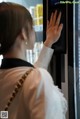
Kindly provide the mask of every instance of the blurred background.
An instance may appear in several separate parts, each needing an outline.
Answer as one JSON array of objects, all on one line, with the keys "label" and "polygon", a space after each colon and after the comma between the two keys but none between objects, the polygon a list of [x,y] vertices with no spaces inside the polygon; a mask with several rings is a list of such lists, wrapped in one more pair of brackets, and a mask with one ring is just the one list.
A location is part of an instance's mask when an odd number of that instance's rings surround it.
[{"label": "blurred background", "polygon": [[[43,45],[43,41],[45,41],[46,37],[46,20],[51,18],[50,17],[51,13],[57,9],[59,13],[60,11],[62,12],[62,16],[61,21],[62,22],[64,26],[63,29],[59,42],[56,43],[51,47],[56,50],[55,51],[52,57],[48,70],[52,76],[54,80],[55,85],[58,85],[59,89],[60,87],[62,91],[68,102],[68,112],[66,116],[67,119],[80,119],[80,0],[71,0],[69,1],[73,3],[68,3],[64,0],[61,0],[62,1],[66,2],[63,4],[60,3],[60,0],[24,0],[0,0],[0,2],[5,1],[18,3],[26,7],[30,12],[33,18],[34,23],[34,27],[36,34],[36,42],[33,51],[29,50],[26,51],[27,56],[27,60],[33,64],[37,59]],[[4,56],[0,56],[0,63],[1,65],[1,60],[3,57]]]}]

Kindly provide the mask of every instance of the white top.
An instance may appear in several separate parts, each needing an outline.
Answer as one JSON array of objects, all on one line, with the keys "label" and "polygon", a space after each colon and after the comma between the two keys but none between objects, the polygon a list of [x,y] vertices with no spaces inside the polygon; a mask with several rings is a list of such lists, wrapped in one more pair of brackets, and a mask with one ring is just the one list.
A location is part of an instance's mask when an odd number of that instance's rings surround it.
[{"label": "white top", "polygon": [[[22,87],[17,95],[10,106],[8,112],[9,110],[9,118],[7,119],[65,119],[65,114],[67,110],[67,105],[66,101],[61,92],[58,88],[58,87],[54,85],[52,78],[48,72],[45,69],[41,68],[35,68],[26,79]],[[12,93],[13,90],[16,83],[21,77],[25,72],[26,71],[30,69],[30,67],[15,67],[17,68],[13,68],[4,70],[0,70],[0,111],[2,111],[7,102],[9,98]],[[47,49],[46,52],[47,54]],[[50,50],[49,48],[48,50]]]}]

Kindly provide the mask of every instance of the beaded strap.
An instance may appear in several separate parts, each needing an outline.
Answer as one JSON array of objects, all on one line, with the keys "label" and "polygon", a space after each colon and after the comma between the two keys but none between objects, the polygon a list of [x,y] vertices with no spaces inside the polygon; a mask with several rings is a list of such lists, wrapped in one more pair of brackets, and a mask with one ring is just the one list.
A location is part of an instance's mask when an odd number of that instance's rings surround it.
[{"label": "beaded strap", "polygon": [[10,98],[9,99],[4,109],[6,111],[7,111],[12,102],[19,91],[19,90],[22,86],[26,78],[32,70],[31,68],[30,70],[25,73],[21,78],[20,80],[19,78],[19,80],[15,86],[15,87]]}]

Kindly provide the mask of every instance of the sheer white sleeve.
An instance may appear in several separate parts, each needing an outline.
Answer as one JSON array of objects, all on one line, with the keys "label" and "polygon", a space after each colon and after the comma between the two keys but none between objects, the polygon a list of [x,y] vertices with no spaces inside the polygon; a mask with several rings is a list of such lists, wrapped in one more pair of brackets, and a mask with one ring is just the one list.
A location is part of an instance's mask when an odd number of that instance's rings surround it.
[{"label": "sheer white sleeve", "polygon": [[44,44],[43,47],[41,51],[37,61],[35,62],[34,66],[37,67],[41,67],[47,69],[51,59],[52,55],[54,51],[54,49],[52,49],[48,47],[47,48]]},{"label": "sheer white sleeve", "polygon": [[[39,68],[39,70],[41,74],[42,80],[40,81],[42,81],[44,85],[44,89],[45,101],[45,119],[65,119],[66,118],[67,104],[66,100],[61,92],[61,90],[56,86],[55,86],[51,76],[50,75],[46,70]],[[40,90],[40,86],[39,84],[39,88]],[[40,83],[41,85],[43,84],[41,83]]]}]

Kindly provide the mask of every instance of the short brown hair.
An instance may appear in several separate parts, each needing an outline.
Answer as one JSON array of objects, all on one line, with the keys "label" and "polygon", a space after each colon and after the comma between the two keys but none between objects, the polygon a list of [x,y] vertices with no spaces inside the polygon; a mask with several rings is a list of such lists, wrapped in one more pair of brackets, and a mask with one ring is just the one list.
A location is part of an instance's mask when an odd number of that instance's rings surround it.
[{"label": "short brown hair", "polygon": [[4,2],[0,3],[0,45],[1,43],[0,50],[0,54],[4,54],[7,53],[14,43],[16,38],[20,32],[23,27],[25,26],[26,30],[27,36],[29,35],[29,25],[32,29],[33,23],[33,21],[31,16],[29,12],[26,8],[21,5],[13,3],[7,2]]}]

